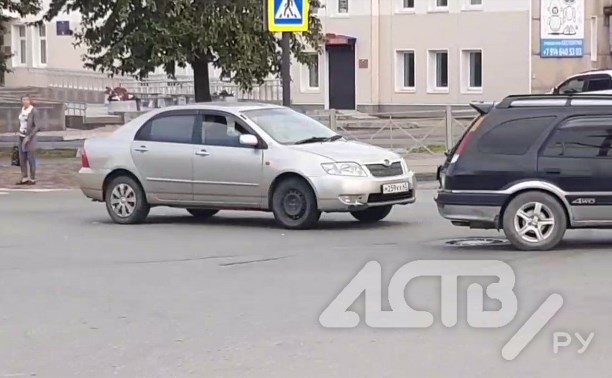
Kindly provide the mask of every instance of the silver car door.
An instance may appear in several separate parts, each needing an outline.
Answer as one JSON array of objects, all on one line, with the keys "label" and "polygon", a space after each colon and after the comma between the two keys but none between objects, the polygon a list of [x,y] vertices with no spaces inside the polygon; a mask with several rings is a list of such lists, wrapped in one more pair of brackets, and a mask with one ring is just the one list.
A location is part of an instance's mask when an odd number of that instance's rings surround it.
[{"label": "silver car door", "polygon": [[144,124],[137,134],[132,144],[132,156],[136,167],[144,182],[145,190],[152,199],[159,202],[189,202],[193,200],[193,163],[196,149],[195,140],[195,125],[198,118],[197,111],[173,111],[160,114]]},{"label": "silver car door", "polygon": [[255,135],[253,131],[238,119],[232,115],[220,112],[206,112],[202,114],[201,123],[196,132],[201,143],[196,152],[193,166],[194,186],[194,200],[199,203],[232,207],[260,208],[262,201],[263,144],[261,140],[258,146],[249,146],[240,144],[240,135],[246,134]]}]

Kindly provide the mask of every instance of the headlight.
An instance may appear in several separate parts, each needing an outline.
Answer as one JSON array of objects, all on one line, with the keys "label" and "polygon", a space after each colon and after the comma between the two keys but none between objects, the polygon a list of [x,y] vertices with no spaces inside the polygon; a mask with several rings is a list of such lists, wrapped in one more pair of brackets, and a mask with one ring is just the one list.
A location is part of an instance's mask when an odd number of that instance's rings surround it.
[{"label": "headlight", "polygon": [[366,172],[363,169],[359,164],[352,162],[341,162],[337,163],[323,163],[322,167],[328,174],[333,175],[344,176],[363,177],[367,176]]}]

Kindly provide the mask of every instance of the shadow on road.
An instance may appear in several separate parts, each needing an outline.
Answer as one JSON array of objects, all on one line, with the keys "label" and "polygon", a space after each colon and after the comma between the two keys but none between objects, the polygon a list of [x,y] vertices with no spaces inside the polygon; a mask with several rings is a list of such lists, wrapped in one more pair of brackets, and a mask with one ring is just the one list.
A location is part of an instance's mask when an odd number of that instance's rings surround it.
[{"label": "shadow on road", "polygon": [[460,238],[441,240],[442,248],[448,250],[459,250],[465,252],[481,252],[485,251],[500,252],[531,253],[536,253],[540,254],[547,253],[552,253],[564,251],[575,251],[577,252],[599,250],[608,250],[612,248],[612,238],[608,239],[576,238],[566,239],[562,240],[560,244],[552,250],[546,251],[524,251],[514,248],[505,238],[493,237],[470,237],[468,238]]},{"label": "shadow on road", "polygon": [[[139,226],[164,224],[165,225],[204,225],[208,227],[226,227],[230,226],[237,227],[247,227],[286,230],[277,224],[273,218],[245,217],[218,217],[216,216],[206,220],[200,220],[191,216],[156,216],[149,216],[145,222]],[[408,222],[382,221],[372,224],[367,224],[352,220],[328,220],[322,219],[313,230],[323,231],[330,230],[357,230],[388,229],[400,226],[406,227],[412,225]],[[102,221],[96,222],[102,224],[114,224],[109,218]]]}]

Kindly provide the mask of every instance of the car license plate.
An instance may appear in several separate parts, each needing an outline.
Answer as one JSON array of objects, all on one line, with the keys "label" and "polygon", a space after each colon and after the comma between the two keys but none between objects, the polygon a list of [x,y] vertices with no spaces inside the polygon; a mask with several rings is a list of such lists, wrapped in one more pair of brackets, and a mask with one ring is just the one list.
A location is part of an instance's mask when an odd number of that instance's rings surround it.
[{"label": "car license plate", "polygon": [[385,194],[389,194],[406,192],[410,190],[409,185],[406,181],[402,183],[388,184],[382,185],[382,193]]}]

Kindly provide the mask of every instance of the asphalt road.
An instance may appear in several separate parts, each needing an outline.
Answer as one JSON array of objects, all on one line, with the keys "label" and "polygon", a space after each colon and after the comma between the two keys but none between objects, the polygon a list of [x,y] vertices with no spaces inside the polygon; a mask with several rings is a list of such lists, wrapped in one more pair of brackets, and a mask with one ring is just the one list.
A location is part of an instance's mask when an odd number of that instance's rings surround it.
[{"label": "asphalt road", "polygon": [[[0,377],[265,377],[610,377],[612,288],[612,231],[584,231],[567,233],[566,241],[557,251],[542,253],[517,252],[503,244],[484,247],[457,247],[447,242],[468,237],[502,237],[496,231],[471,231],[453,227],[439,218],[432,200],[433,191],[422,190],[415,205],[395,209],[387,221],[365,228],[343,214],[325,215],[318,230],[293,232],[277,229],[269,214],[223,212],[209,222],[197,222],[181,210],[155,208],[148,224],[123,227],[109,223],[103,205],[88,202],[77,192],[25,193],[0,191]],[[405,264],[418,259],[449,260],[503,260],[515,270],[518,316],[503,329],[476,329],[467,327],[465,309],[459,311],[457,326],[446,329],[440,322],[440,278],[417,278],[405,292],[412,307],[434,312],[435,324],[428,329],[377,329],[361,324],[354,329],[329,329],[321,326],[318,319],[322,311],[369,260],[382,264],[384,296],[391,275]],[[502,359],[502,347],[550,294],[560,293],[565,305],[514,361]],[[553,332],[596,333],[587,350],[578,355],[579,343],[575,340],[556,355],[553,351]],[[464,303],[466,286],[481,279],[460,279],[460,309]],[[363,317],[364,305],[360,299],[351,308]],[[388,309],[387,299],[383,299],[383,309]]]}]

